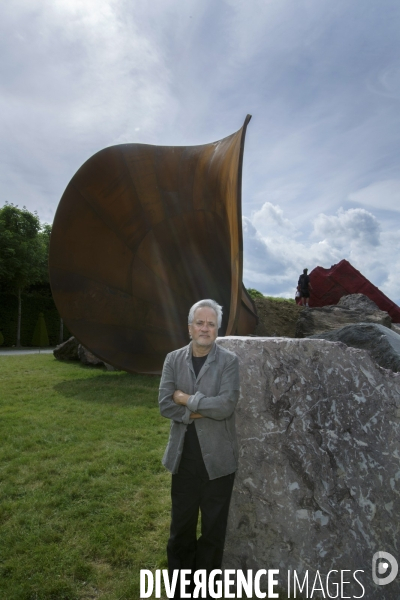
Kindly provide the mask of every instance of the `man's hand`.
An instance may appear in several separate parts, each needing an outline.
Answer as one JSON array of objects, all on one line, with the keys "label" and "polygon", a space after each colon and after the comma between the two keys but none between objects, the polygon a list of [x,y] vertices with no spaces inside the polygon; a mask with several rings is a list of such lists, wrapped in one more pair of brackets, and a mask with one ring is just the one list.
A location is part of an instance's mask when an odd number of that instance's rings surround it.
[{"label": "man's hand", "polygon": [[[186,406],[190,395],[186,394],[180,390],[176,390],[173,395],[173,399],[176,404]],[[190,418],[194,419],[203,418],[202,414],[196,413],[191,413]]]},{"label": "man's hand", "polygon": [[173,395],[173,399],[176,404],[186,406],[190,395],[186,394],[179,390],[176,390]]}]

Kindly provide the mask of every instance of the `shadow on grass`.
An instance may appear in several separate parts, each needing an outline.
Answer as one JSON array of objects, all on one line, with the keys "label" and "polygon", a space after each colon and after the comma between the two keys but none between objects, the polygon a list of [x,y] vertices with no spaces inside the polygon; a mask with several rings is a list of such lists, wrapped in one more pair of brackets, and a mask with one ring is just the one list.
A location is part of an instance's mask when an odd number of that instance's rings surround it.
[{"label": "shadow on grass", "polygon": [[92,403],[98,403],[125,407],[140,406],[151,408],[157,407],[157,402],[159,383],[159,377],[157,376],[122,373],[104,373],[104,371],[99,371],[88,378],[67,380],[54,385],[54,390],[66,398]]}]

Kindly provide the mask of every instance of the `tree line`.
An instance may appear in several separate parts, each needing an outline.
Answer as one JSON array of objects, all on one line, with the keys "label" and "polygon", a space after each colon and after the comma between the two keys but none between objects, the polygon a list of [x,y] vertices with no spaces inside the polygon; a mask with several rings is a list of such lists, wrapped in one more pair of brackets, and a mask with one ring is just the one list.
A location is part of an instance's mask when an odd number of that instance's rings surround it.
[{"label": "tree line", "polygon": [[41,223],[36,212],[32,213],[24,206],[22,209],[15,205],[7,203],[0,209],[0,291],[17,294],[18,302],[18,314],[16,338],[17,347],[21,345],[21,319],[22,313],[21,294],[30,287],[36,285],[49,287],[48,264],[48,259],[51,230],[51,225]]}]

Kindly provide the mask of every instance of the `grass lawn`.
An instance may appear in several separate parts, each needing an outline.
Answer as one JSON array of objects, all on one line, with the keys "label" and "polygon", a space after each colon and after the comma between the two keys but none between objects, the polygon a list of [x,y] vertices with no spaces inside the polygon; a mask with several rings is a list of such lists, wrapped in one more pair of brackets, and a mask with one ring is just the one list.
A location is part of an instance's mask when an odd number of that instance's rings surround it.
[{"label": "grass lawn", "polygon": [[0,600],[139,600],[139,569],[166,569],[166,546],[170,521],[169,474],[160,463],[169,433],[169,421],[159,415],[157,399],[159,378],[85,367],[79,363],[62,363],[47,355],[0,356]]},{"label": "grass lawn", "polygon": [[288,302],[294,304],[296,304],[295,300],[292,298],[288,298],[269,296],[265,296],[267,299],[278,302]]},{"label": "grass lawn", "polygon": [[0,356],[0,440],[0,521],[1,533],[0,556],[0,600],[68,600],[83,599],[122,600],[139,599],[139,573],[141,568],[166,568],[165,548],[168,535],[170,502],[169,497],[170,477],[160,463],[169,432],[169,421],[159,416],[157,400],[159,378],[85,367],[77,363],[58,362],[50,355]]}]

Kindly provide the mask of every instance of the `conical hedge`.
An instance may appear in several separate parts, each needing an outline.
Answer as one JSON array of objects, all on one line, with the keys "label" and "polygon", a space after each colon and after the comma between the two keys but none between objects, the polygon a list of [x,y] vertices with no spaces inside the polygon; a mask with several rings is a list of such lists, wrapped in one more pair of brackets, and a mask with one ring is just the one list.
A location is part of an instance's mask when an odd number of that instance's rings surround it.
[{"label": "conical hedge", "polygon": [[35,346],[42,347],[49,346],[49,340],[48,336],[47,329],[43,313],[41,312],[35,327],[33,336],[32,341],[32,345]]}]

